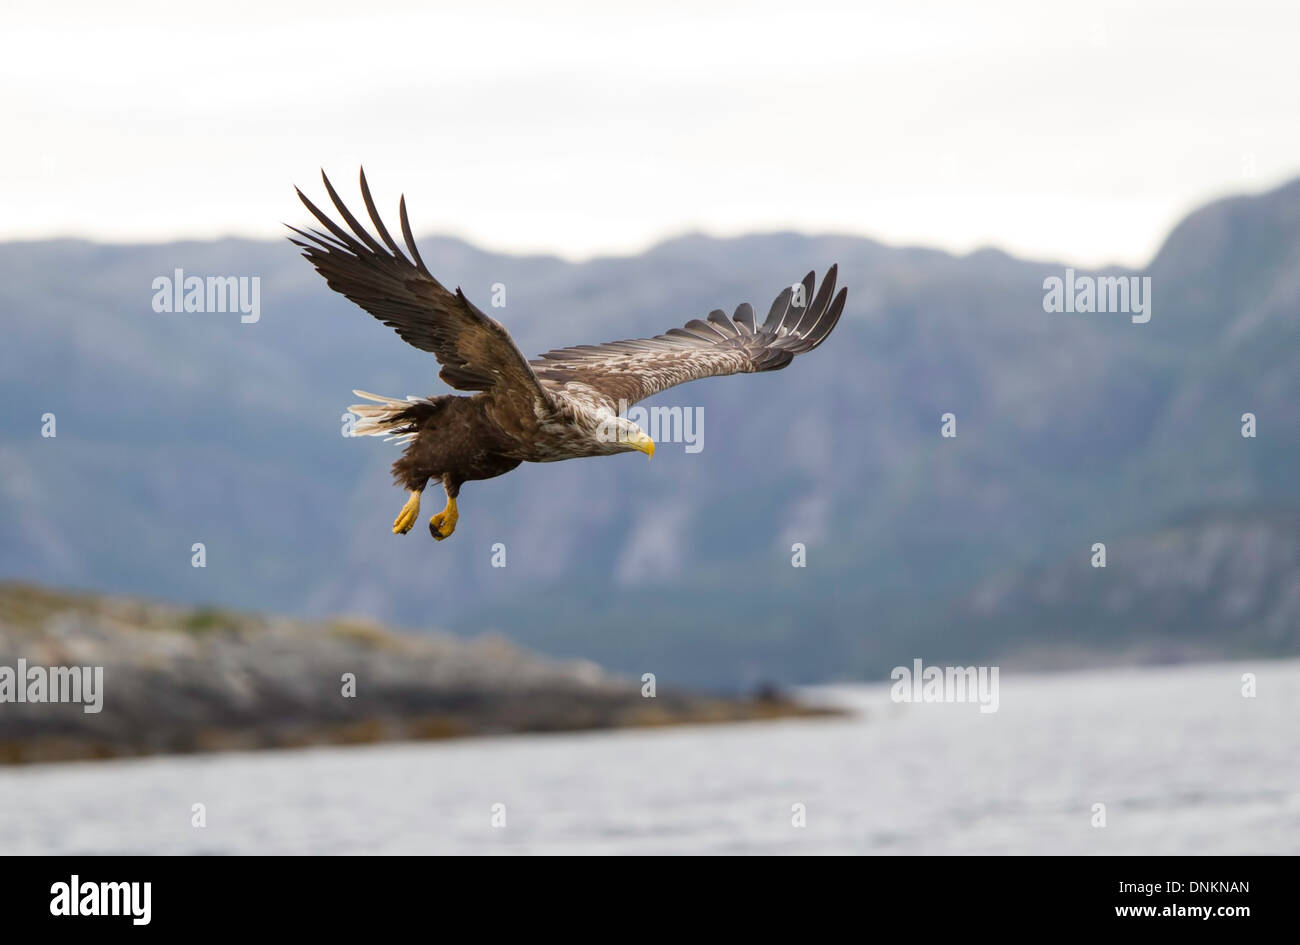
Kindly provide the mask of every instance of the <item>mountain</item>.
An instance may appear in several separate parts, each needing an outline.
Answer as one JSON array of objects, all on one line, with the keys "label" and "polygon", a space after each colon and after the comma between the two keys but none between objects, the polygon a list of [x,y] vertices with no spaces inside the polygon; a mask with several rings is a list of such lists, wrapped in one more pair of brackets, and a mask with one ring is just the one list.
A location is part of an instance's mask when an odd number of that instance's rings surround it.
[{"label": "mountain", "polygon": [[[0,432],[0,576],[305,616],[356,613],[414,628],[501,632],[540,651],[688,684],[749,684],[882,675],[911,658],[989,660],[1034,648],[1031,595],[1011,594],[1003,611],[971,609],[992,587],[1028,587],[1055,568],[1087,568],[1070,595],[1103,594],[1096,582],[1126,582],[1138,596],[1100,627],[1064,624],[1050,643],[1062,653],[1120,654],[1186,632],[1223,655],[1297,649],[1297,641],[1246,632],[1232,610],[1198,609],[1196,628],[1142,589],[1144,569],[1194,567],[1194,544],[1169,548],[1150,542],[1201,513],[1246,537],[1259,521],[1292,521],[1300,456],[1300,180],[1267,194],[1218,201],[1188,216],[1145,270],[1082,274],[1151,277],[1151,316],[1044,311],[1044,281],[1067,267],[986,250],[961,257],[856,238],[778,233],[723,240],[687,235],[634,257],[571,263],[552,258],[497,256],[444,237],[420,241],[430,268],[505,323],[525,351],[650,334],[749,299],[761,311],[783,285],[837,261],[850,301],[828,343],[777,374],[707,380],[665,392],[649,404],[703,410],[703,449],[663,442],[657,454],[529,467],[462,491],[459,531],[448,543],[389,533],[403,497],[388,478],[397,447],[340,435],[352,387],[395,395],[442,392],[433,361],[330,290],[290,244],[233,240],[122,247],[64,240],[0,245],[0,308],[5,324]],[[261,277],[260,319],[153,311],[153,280],[180,268],[187,274]],[[1147,550],[1092,570],[1088,550],[1098,540]],[[1234,571],[1222,568],[1204,594],[1226,600],[1240,591]],[[1259,435],[1242,438],[1242,414],[1254,413]],[[192,568],[193,543],[204,543],[207,567]],[[1262,570],[1289,566],[1265,546]],[[956,438],[940,436],[945,413],[956,415]],[[41,437],[42,416],[53,413],[58,436]],[[807,567],[791,567],[794,543],[804,544]],[[1293,593],[1280,573],[1265,594]],[[505,307],[489,308],[496,285],[505,287]],[[493,567],[495,545],[504,546],[506,567]]]},{"label": "mountain", "polygon": [[937,636],[942,627],[961,626],[966,634],[965,648],[973,655],[981,638],[997,638],[1006,658],[1016,665],[1060,664],[1062,655],[1083,666],[1105,653],[1109,661],[1159,662],[1217,658],[1228,650],[1244,654],[1277,656],[1300,651],[1300,512],[1293,508],[1265,510],[1246,508],[1200,509],[1143,533],[1122,536],[1106,545],[1106,567],[1093,567],[1094,556],[1087,547],[1069,560],[1054,560],[1025,570],[991,577],[949,607],[928,629]]}]

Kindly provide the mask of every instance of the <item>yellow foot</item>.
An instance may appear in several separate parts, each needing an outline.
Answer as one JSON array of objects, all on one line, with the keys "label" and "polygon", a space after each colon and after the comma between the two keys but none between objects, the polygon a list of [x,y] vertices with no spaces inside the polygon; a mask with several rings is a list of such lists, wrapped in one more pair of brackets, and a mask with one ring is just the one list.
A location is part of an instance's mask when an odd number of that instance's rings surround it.
[{"label": "yellow foot", "polygon": [[458,512],[456,499],[448,497],[445,509],[431,517],[429,526],[431,534],[435,539],[440,541],[450,536],[455,530],[458,520]]},{"label": "yellow foot", "polygon": [[393,534],[403,534],[408,533],[418,519],[420,510],[420,502],[421,494],[417,491],[412,491],[407,501],[393,524]]}]

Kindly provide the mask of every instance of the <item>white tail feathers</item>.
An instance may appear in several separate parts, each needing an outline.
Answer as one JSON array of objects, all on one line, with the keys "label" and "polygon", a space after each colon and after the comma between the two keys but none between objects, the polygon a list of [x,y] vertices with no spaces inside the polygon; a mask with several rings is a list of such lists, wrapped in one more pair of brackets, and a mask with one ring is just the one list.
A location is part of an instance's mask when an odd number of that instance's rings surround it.
[{"label": "white tail feathers", "polygon": [[347,409],[361,419],[352,427],[352,436],[387,436],[386,441],[406,442],[415,437],[416,432],[400,433],[393,433],[406,425],[407,421],[394,419],[409,407],[410,403],[423,400],[414,396],[409,396],[404,400],[387,397],[359,390],[353,390],[354,395],[375,402],[371,404],[353,404]]}]

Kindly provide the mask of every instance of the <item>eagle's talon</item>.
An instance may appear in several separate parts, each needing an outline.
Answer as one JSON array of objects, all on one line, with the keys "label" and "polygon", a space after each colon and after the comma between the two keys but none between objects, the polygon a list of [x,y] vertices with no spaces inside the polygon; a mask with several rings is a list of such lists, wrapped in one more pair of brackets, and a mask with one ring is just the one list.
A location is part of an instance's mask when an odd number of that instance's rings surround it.
[{"label": "eagle's talon", "polygon": [[442,541],[454,533],[458,520],[458,511],[455,499],[449,497],[444,510],[432,516],[429,525],[430,533],[435,540]]},{"label": "eagle's talon", "polygon": [[420,493],[413,491],[393,524],[393,534],[407,534],[418,520],[420,507]]}]

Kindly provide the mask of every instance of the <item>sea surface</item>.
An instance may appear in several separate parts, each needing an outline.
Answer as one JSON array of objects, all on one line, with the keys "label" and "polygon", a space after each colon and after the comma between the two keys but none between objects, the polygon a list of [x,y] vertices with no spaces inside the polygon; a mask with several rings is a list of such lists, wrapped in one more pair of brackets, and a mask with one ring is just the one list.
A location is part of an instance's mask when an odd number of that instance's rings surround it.
[{"label": "sea surface", "polygon": [[[456,741],[0,768],[0,853],[619,854],[1294,854],[1300,851],[1300,662],[1262,662],[1100,671],[1062,675],[999,673],[999,711],[985,714],[973,703],[895,704],[886,685],[808,689],[804,695],[853,709],[851,718],[471,739]],[[1243,697],[1243,673],[1255,674],[1255,697]],[[195,804],[201,804],[207,826],[194,826]]]}]

